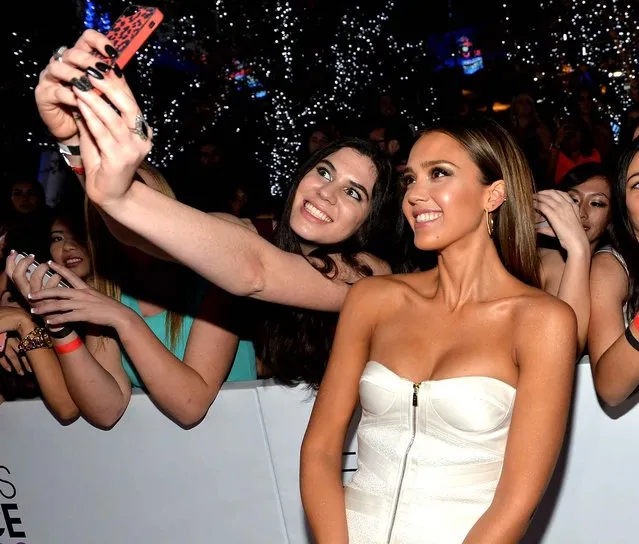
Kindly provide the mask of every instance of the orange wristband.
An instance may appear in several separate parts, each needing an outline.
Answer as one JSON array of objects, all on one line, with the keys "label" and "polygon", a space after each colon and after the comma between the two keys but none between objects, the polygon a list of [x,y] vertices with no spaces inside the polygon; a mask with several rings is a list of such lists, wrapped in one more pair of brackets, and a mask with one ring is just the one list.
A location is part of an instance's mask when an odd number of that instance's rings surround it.
[{"label": "orange wristband", "polygon": [[54,348],[57,354],[67,354],[72,352],[80,348],[83,344],[82,340],[78,337],[71,341],[61,345],[54,345]]},{"label": "orange wristband", "polygon": [[631,323],[632,324],[633,324],[635,328],[639,333],[639,313],[637,313],[634,317]]}]

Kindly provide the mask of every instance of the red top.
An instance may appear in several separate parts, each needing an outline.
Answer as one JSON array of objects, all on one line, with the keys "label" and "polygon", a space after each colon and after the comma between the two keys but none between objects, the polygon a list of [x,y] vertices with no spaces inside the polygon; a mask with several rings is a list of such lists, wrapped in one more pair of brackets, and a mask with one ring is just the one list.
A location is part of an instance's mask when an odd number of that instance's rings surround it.
[{"label": "red top", "polygon": [[586,156],[579,155],[576,161],[574,161],[569,157],[560,151],[558,157],[555,172],[554,180],[557,185],[572,168],[585,163],[592,162],[601,163],[601,157],[597,149],[593,149],[592,155]]}]

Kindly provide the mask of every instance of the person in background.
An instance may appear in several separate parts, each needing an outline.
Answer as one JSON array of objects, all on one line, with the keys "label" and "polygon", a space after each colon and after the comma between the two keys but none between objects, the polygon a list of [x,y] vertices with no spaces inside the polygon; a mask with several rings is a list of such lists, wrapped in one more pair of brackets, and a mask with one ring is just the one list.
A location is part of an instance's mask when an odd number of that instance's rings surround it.
[{"label": "person in background", "polygon": [[566,174],[576,166],[589,162],[602,163],[601,155],[595,146],[591,131],[579,118],[572,118],[561,123],[556,136],[556,141],[551,146],[549,162],[549,179],[554,180],[555,184],[559,184]]},{"label": "person in background", "polygon": [[320,149],[337,139],[336,129],[328,123],[320,123],[310,126],[302,136],[301,142],[298,154],[298,164],[300,165],[304,163],[315,153]]},{"label": "person in background", "polygon": [[621,118],[621,127],[619,137],[619,144],[624,147],[630,144],[636,137],[639,126],[639,104],[629,107]]},{"label": "person in background", "polygon": [[0,230],[0,235],[3,236],[10,230],[24,229],[35,230],[41,229],[48,219],[44,193],[42,186],[36,181],[28,181],[16,179],[8,186],[5,200],[0,206],[0,212],[2,215]]},{"label": "person in background", "polygon": [[85,219],[82,207],[75,203],[73,205],[61,204],[52,211],[52,220],[49,231],[50,241],[49,251],[52,259],[56,264],[63,266],[70,270],[82,280],[91,284],[92,268],[91,257],[89,253]]},{"label": "person in background", "polygon": [[[0,395],[6,398],[32,398],[41,397],[52,414],[64,425],[76,420],[79,415],[79,411],[66,386],[61,367],[44,324],[31,313],[29,305],[16,287],[9,281],[7,273],[3,270],[0,276],[0,333],[6,335],[0,359],[0,375]],[[47,254],[44,244],[40,242],[44,237],[44,232],[40,232],[37,239],[30,238],[27,233],[10,231],[6,237],[6,243],[25,251],[32,251],[43,259]],[[57,278],[51,278],[55,285]]]},{"label": "person in background", "polygon": [[[72,351],[57,349],[70,393],[85,418],[99,427],[109,428],[119,420],[128,405],[132,386],[143,387],[159,408],[180,425],[187,427],[195,425],[204,417],[225,379],[256,379],[253,345],[245,341],[238,349],[238,336],[231,331],[238,325],[233,313],[230,297],[218,289],[198,280],[177,265],[158,260],[132,248],[117,251],[105,248],[105,240],[90,239],[95,263],[94,289],[66,268],[54,263],[40,265],[27,282],[25,271],[31,260],[25,259],[16,265],[14,254],[7,259],[8,272],[24,294],[28,297],[35,315],[43,316],[51,329],[56,345],[78,344]],[[160,173],[148,165],[144,165],[144,180],[150,186],[172,198],[172,191]],[[57,288],[42,284],[42,277],[50,267],[75,289]],[[83,343],[74,327],[83,323],[86,332]],[[93,237],[99,230],[94,222],[90,231]]]},{"label": "person in background", "polygon": [[624,152],[620,160],[613,195],[613,243],[600,249],[593,258],[591,274],[591,313],[588,337],[589,356],[596,390],[601,399],[608,405],[615,406],[627,399],[639,386],[639,320],[636,315],[639,309],[639,140],[634,140]]},{"label": "person in background", "polygon": [[586,163],[572,169],[564,178],[556,190],[543,190],[534,195],[534,205],[538,214],[536,226],[539,236],[539,252],[541,260],[541,285],[544,290],[569,304],[577,316],[579,347],[579,354],[583,351],[587,340],[590,312],[590,272],[592,256],[602,243],[607,240],[608,228],[611,219],[612,183],[606,170],[600,163]]},{"label": "person in background", "polygon": [[[398,214],[382,217],[379,212],[398,205],[397,188],[391,185],[389,163],[365,142],[355,139],[345,140],[322,148],[304,165],[292,184],[273,245],[259,236],[250,222],[231,216],[204,214],[151,190],[138,180],[137,170],[152,144],[121,124],[132,120],[108,116],[108,124],[115,123],[132,137],[118,143],[121,152],[103,163],[105,139],[94,142],[88,135],[97,129],[95,111],[104,112],[91,93],[80,94],[66,86],[70,80],[82,74],[94,60],[82,53],[87,48],[103,51],[109,40],[95,31],[86,31],[73,49],[66,51],[61,62],[51,60],[36,90],[36,100],[42,117],[50,132],[62,142],[80,146],[81,155],[73,158],[74,164],[81,164],[93,174],[84,181],[87,194],[110,221],[110,228],[126,227],[129,231],[120,238],[153,254],[169,255],[229,293],[275,304],[260,323],[268,332],[265,359],[278,378],[286,383],[318,384],[323,374],[333,336],[336,316],[351,285],[367,275],[389,273],[388,264],[367,251],[374,242],[388,238],[400,225]],[[141,112],[124,80],[108,75],[95,83],[109,99],[116,98],[120,111]],[[120,213],[129,205],[145,207],[145,211]],[[67,112],[67,106],[77,108],[82,117],[77,119]],[[102,164],[92,171],[89,164],[96,158]],[[122,92],[128,95],[124,104]],[[132,241],[130,233],[139,238]]]},{"label": "person in background", "polygon": [[594,148],[597,150],[603,161],[607,161],[610,158],[614,148],[614,141],[610,122],[602,116],[598,108],[592,86],[582,86],[577,91],[574,98],[576,103],[573,107],[573,115],[580,120],[583,127],[582,132],[589,132]]},{"label": "person in background", "polygon": [[510,122],[508,128],[524,152],[533,172],[533,176],[537,183],[544,183],[548,167],[549,148],[552,142],[552,134],[548,127],[540,119],[534,101],[530,95],[521,93],[513,98],[510,109]]}]

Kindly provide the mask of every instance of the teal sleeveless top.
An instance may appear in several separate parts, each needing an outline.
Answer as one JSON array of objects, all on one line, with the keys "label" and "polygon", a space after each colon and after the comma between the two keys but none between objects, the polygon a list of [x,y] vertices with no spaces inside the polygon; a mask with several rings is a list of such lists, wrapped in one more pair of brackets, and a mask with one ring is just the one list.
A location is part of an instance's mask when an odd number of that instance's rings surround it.
[{"label": "teal sleeveless top", "polygon": [[[182,329],[174,349],[170,349],[170,338],[167,333],[166,326],[167,311],[163,311],[158,314],[146,317],[142,315],[139,305],[136,299],[122,292],[120,302],[138,314],[161,342],[169,350],[179,359],[183,361],[186,347],[193,320],[207,289],[198,289],[198,295],[194,304],[194,310],[185,315],[182,324]],[[252,342],[240,340],[233,365],[225,381],[244,381],[257,379],[256,362],[256,356]],[[134,387],[145,387],[137,371],[121,345],[121,364]]]}]

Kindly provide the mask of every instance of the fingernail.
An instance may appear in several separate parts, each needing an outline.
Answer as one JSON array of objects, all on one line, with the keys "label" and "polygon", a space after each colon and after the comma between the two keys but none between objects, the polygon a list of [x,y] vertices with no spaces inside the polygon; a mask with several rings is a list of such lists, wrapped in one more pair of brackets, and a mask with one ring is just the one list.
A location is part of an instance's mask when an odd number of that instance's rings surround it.
[{"label": "fingernail", "polygon": [[[37,313],[36,312],[36,309],[35,308],[31,308],[30,312],[33,314]],[[27,298],[31,298],[30,296]]]},{"label": "fingernail", "polygon": [[54,263],[53,262],[52,260],[48,260],[47,263],[48,264],[50,265]]},{"label": "fingernail", "polygon": [[111,67],[105,63],[101,62],[97,62],[95,66],[100,72],[105,73],[107,73],[110,69],[111,71]]},{"label": "fingernail", "polygon": [[109,57],[114,58],[118,57],[119,55],[118,51],[112,46],[110,45],[106,45],[105,47],[105,51]]},{"label": "fingernail", "polygon": [[31,252],[28,256],[33,258],[34,257],[36,256],[32,253]]},{"label": "fingernail", "polygon": [[95,68],[91,67],[86,68],[86,73],[90,76],[100,80],[104,79],[104,75],[99,71]]},{"label": "fingernail", "polygon": [[72,114],[73,118],[77,120],[82,119],[82,118],[81,114],[75,111],[73,111]]},{"label": "fingernail", "polygon": [[[33,294],[29,293],[28,292],[27,297],[29,300],[32,299],[32,295]],[[32,310],[33,312],[33,309]]]},{"label": "fingernail", "polygon": [[118,78],[122,78],[123,77],[123,73],[120,67],[116,64],[114,64],[113,67],[113,72]]},{"label": "fingernail", "polygon": [[15,252],[14,248],[13,250],[12,248],[10,251],[10,254],[14,254]]},{"label": "fingernail", "polygon": [[86,76],[82,76],[81,78],[74,78],[70,81],[72,85],[82,92],[86,92],[92,89],[93,87]]}]

